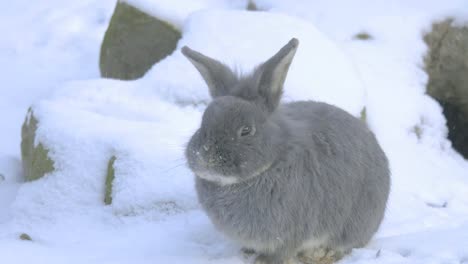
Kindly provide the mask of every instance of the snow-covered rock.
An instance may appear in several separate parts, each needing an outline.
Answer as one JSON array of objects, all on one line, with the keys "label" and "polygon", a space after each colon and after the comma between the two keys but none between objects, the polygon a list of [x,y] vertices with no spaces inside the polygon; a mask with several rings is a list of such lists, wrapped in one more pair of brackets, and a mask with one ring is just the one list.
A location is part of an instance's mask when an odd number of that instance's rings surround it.
[{"label": "snow-covered rock", "polygon": [[154,17],[157,17],[172,24],[172,25],[181,30],[186,20],[193,12],[209,9],[226,10],[245,10],[248,6],[248,0],[192,0],[188,1],[184,0],[160,0],[156,1],[152,0],[122,0],[125,2],[141,10]]},{"label": "snow-covered rock", "polygon": [[138,79],[143,76],[150,67],[173,52],[180,37],[180,32],[185,19],[192,13],[199,10],[212,9],[246,9],[248,5],[247,0],[226,1],[213,0],[175,1],[127,0],[117,2],[113,15],[101,46],[100,63],[101,77],[128,80]]},{"label": "snow-covered rock", "polygon": [[173,52],[180,37],[180,31],[167,22],[156,17],[151,16],[124,2],[118,1],[108,28],[104,37],[101,47],[100,59],[99,64],[102,77],[128,80],[137,79],[144,75],[151,66]]},{"label": "snow-covered rock", "polygon": [[467,159],[468,157],[468,21],[464,23],[453,21],[455,19],[451,18],[434,24],[430,32],[427,33],[424,38],[429,48],[427,55],[425,57],[425,68],[429,76],[427,87],[427,92],[439,102],[444,110],[444,114],[447,120],[448,136],[451,141],[454,148]]},{"label": "snow-covered rock", "polygon": [[46,146],[41,142],[36,140],[36,132],[38,125],[38,121],[31,110],[29,110],[22,127],[21,136],[21,150],[23,166],[24,175],[24,179],[27,181],[37,180],[46,174],[54,170],[54,166],[53,162],[48,155],[48,150]]},{"label": "snow-covered rock", "polygon": [[184,165],[183,154],[184,144],[198,123],[200,112],[190,107],[182,108],[166,102],[156,95],[143,93],[132,83],[107,80],[72,82],[51,98],[37,103],[33,107],[34,117],[38,120],[34,144],[43,144],[48,150],[47,156],[53,161],[54,170],[21,189],[15,204],[18,208],[32,208],[46,203],[51,211],[42,211],[49,215],[58,209],[100,206],[105,204],[106,179],[109,169],[109,161],[115,157],[112,163],[113,174],[112,191],[112,207],[117,214],[134,214],[141,213],[145,210],[179,210],[196,207],[196,200],[192,188],[192,175]]}]

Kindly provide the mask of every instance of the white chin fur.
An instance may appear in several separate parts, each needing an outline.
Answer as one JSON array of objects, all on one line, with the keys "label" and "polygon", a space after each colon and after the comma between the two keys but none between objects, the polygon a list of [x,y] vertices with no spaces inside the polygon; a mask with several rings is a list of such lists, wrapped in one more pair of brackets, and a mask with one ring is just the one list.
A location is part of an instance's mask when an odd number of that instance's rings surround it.
[{"label": "white chin fur", "polygon": [[[217,174],[206,172],[202,173],[196,173],[197,176],[208,181],[214,182],[220,184],[218,185],[224,186],[234,184],[240,182],[240,181],[237,177],[231,176],[224,176]],[[272,163],[268,163],[262,167],[255,173],[249,177],[249,179],[260,175],[266,171],[271,167]]]},{"label": "white chin fur", "polygon": [[228,185],[234,184],[239,182],[240,181],[236,178],[231,176],[222,176],[217,174],[207,173],[197,173],[196,175],[199,177],[208,181],[215,182],[223,186]]}]

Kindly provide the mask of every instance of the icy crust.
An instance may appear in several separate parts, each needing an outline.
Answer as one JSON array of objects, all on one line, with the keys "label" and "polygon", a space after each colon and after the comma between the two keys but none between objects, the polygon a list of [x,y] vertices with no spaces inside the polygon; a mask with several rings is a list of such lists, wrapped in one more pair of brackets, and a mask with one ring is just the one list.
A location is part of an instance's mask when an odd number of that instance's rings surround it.
[{"label": "icy crust", "polygon": [[248,4],[248,0],[189,0],[191,1],[183,0],[122,0],[125,2],[141,10],[148,14],[165,21],[180,29],[182,28],[185,20],[191,13],[201,10],[208,9],[246,9]]},{"label": "icy crust", "polygon": [[178,50],[164,60],[154,66],[142,81],[145,86],[152,86],[158,94],[164,94],[170,101],[181,104],[205,103],[210,100],[206,86],[196,69],[181,55],[180,48],[186,45],[207,55],[221,61],[243,73],[249,73],[253,68],[266,60],[275,53],[293,37],[298,38],[300,42],[299,47],[286,79],[284,101],[301,100],[313,100],[326,102],[342,108],[354,115],[359,116],[365,104],[365,91],[362,83],[353,65],[343,51],[310,23],[300,19],[280,14],[260,12],[236,11],[199,11],[189,17],[183,29],[183,36],[178,45]]},{"label": "icy crust", "polygon": [[34,114],[40,123],[36,133],[36,142],[40,142],[50,149],[49,156],[53,160],[56,169],[42,179],[26,184],[20,191],[15,206],[27,209],[35,204],[39,207],[46,205],[50,207],[51,213],[59,208],[63,210],[71,210],[75,207],[104,205],[105,176],[109,159],[116,157],[114,164],[115,174],[112,195],[112,209],[119,214],[138,214],[145,210],[159,209],[168,210],[180,210],[193,208],[197,205],[193,189],[193,177],[186,167],[183,155],[184,145],[198,124],[201,112],[191,107],[182,108],[166,102],[157,96],[141,93],[133,83],[107,80],[71,82],[51,99],[41,101],[33,107]]}]

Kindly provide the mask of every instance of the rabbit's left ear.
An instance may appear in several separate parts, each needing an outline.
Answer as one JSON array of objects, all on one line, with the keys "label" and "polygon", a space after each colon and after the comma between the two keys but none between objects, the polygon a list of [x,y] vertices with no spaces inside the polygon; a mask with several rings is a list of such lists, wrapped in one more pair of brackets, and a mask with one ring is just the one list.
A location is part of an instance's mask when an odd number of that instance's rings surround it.
[{"label": "rabbit's left ear", "polygon": [[298,46],[299,42],[296,38],[293,38],[272,57],[258,68],[254,74],[259,76],[259,80],[257,89],[260,97],[264,102],[268,110],[272,112],[276,109],[279,104],[283,90],[283,86],[287,75],[290,64],[291,64]]},{"label": "rabbit's left ear", "polygon": [[205,81],[208,86],[210,93],[213,98],[215,97],[229,95],[232,88],[237,82],[237,77],[227,66],[220,62],[189,48],[190,47],[184,46],[181,51],[191,62],[199,72]]}]

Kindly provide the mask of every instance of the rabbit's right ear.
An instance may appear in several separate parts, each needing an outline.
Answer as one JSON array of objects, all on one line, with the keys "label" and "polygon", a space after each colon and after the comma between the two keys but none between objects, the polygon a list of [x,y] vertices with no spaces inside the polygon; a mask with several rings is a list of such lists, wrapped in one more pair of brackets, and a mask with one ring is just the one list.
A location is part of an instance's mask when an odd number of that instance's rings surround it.
[{"label": "rabbit's right ear", "polygon": [[210,93],[212,97],[224,96],[229,94],[229,90],[236,84],[237,80],[236,76],[227,66],[220,62],[216,60],[206,56],[198,52],[193,50],[186,46],[184,46],[181,51],[191,62],[199,72],[205,81],[208,86]]},{"label": "rabbit's right ear", "polygon": [[299,41],[295,38],[293,38],[272,57],[263,64],[256,70],[255,75],[259,76],[258,93],[263,100],[265,105],[270,112],[273,112],[279,104],[283,90],[283,86],[289,69],[299,44]]}]

